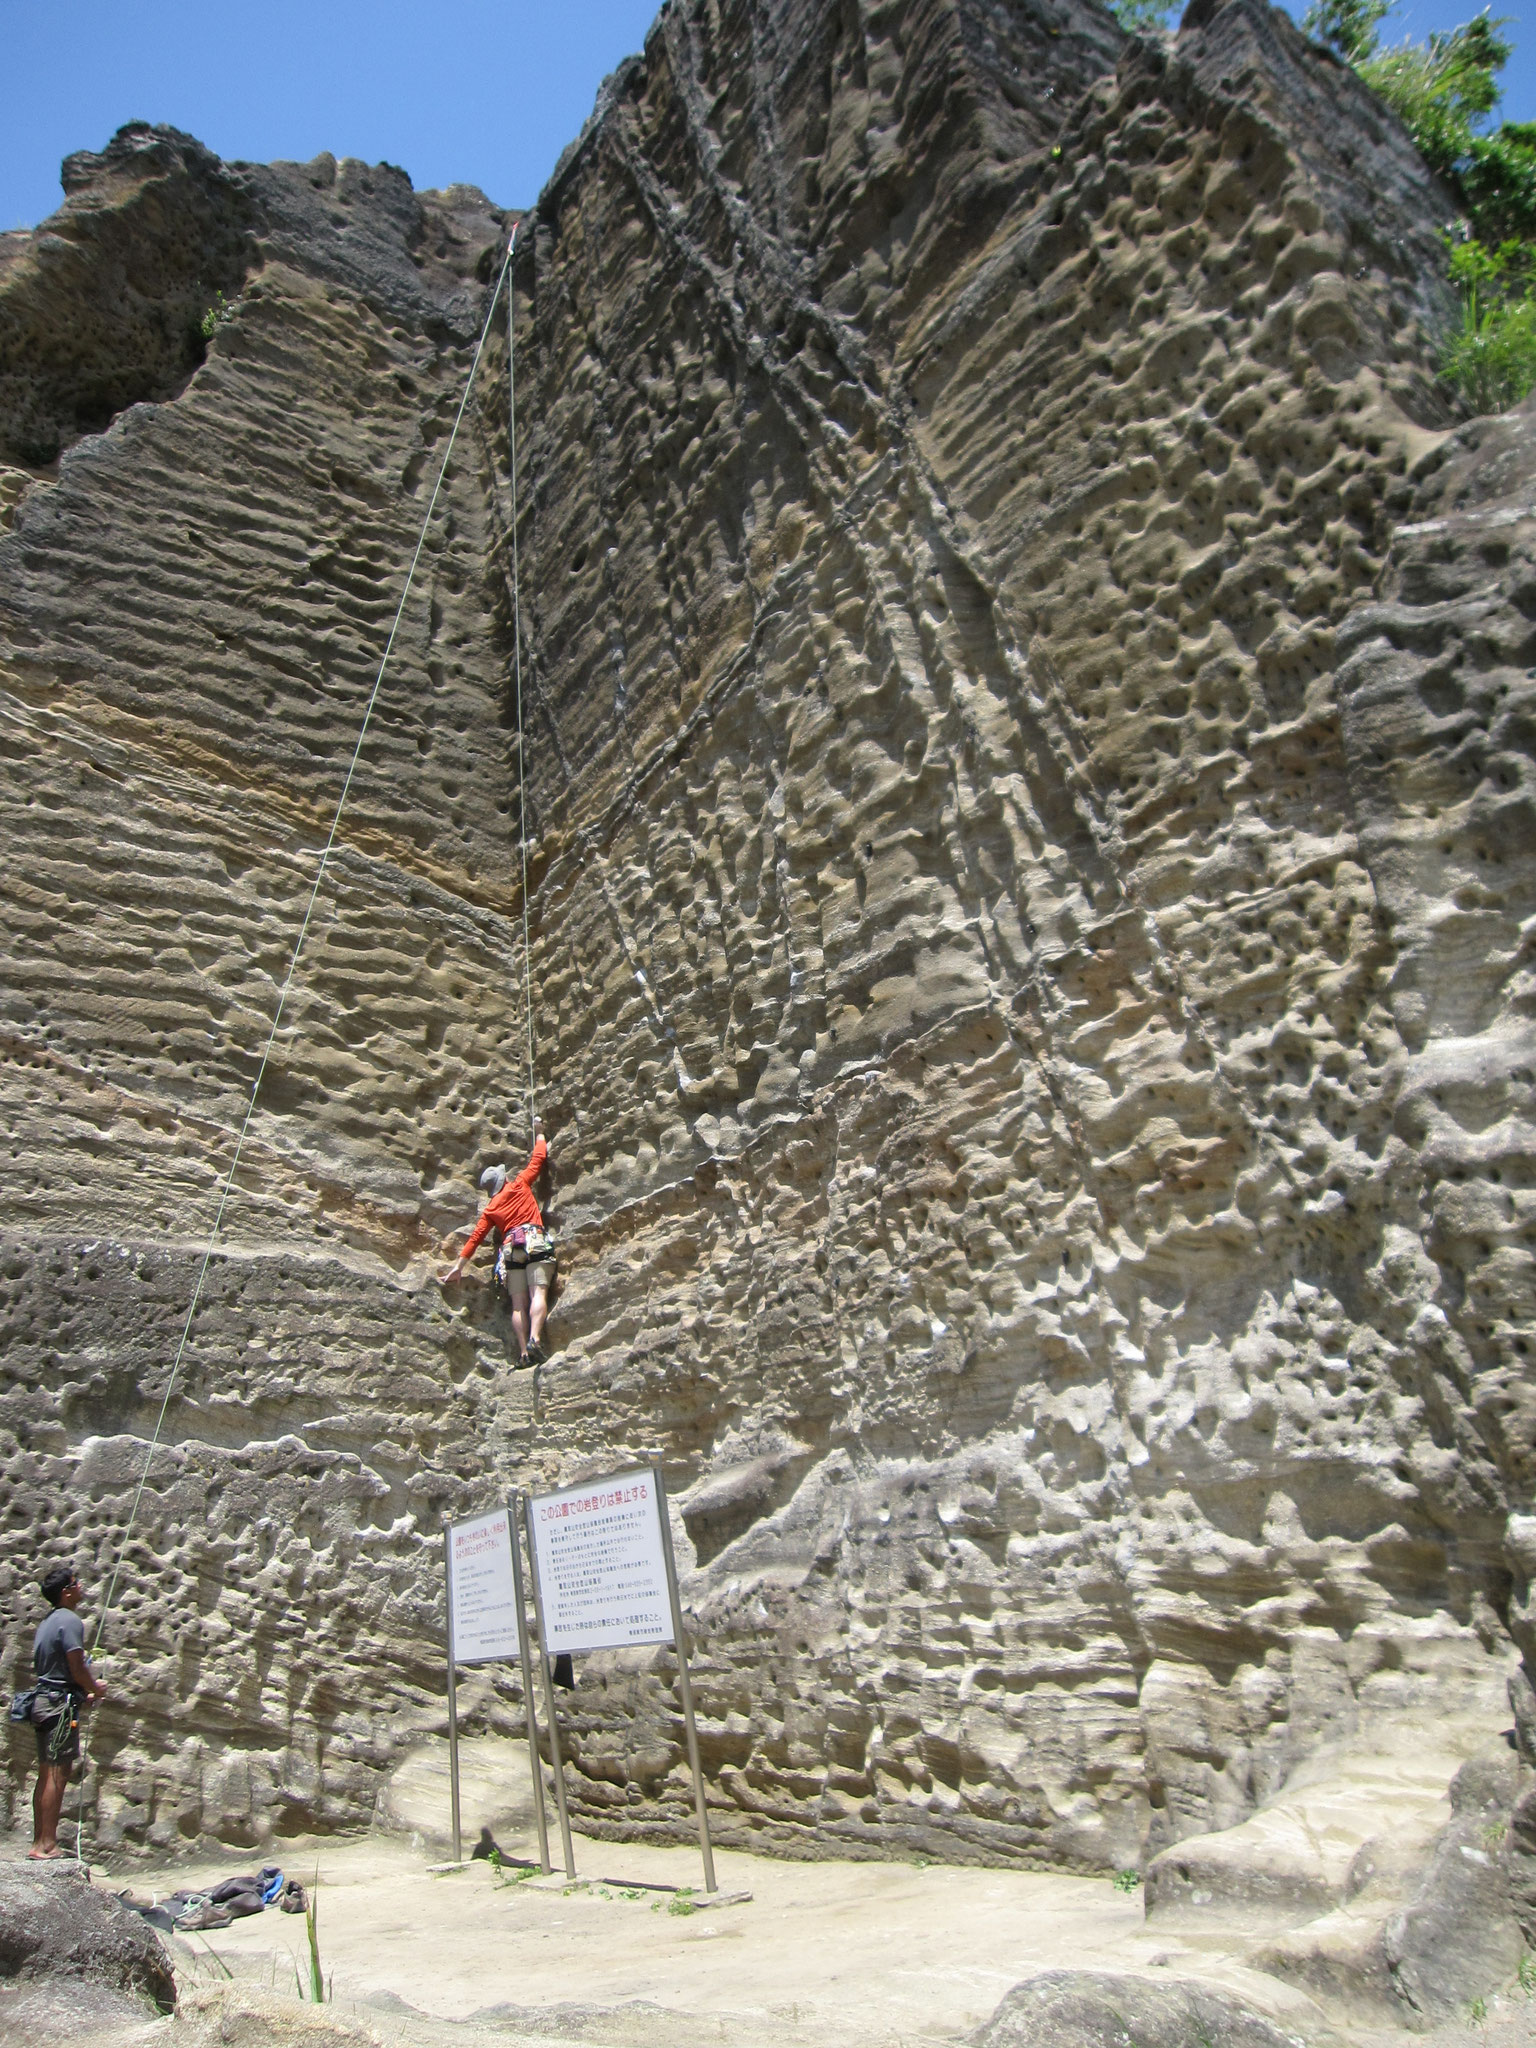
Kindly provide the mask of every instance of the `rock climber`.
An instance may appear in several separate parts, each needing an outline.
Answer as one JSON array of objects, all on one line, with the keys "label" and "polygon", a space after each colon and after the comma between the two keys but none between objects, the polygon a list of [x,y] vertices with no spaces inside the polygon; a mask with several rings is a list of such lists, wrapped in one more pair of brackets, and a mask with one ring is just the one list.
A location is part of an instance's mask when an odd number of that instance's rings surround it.
[{"label": "rock climber", "polygon": [[542,1340],[556,1268],[556,1253],[531,1187],[548,1159],[548,1146],[538,1118],[534,1117],[534,1145],[526,1166],[510,1178],[504,1165],[489,1167],[481,1177],[481,1186],[490,1190],[490,1196],[455,1263],[441,1276],[444,1285],[460,1277],[481,1241],[494,1230],[499,1243],[495,1274],[508,1293],[521,1366],[538,1366],[546,1360]]},{"label": "rock climber", "polygon": [[28,1854],[31,1860],[51,1860],[61,1855],[57,1832],[72,1763],[80,1757],[79,1716],[81,1709],[105,1697],[106,1688],[96,1679],[85,1651],[85,1629],[76,1612],[84,1591],[73,1568],[61,1565],[49,1569],[39,1585],[52,1610],[36,1630],[33,1652],[35,1683],[30,1716],[37,1742],[38,1776],[33,1798],[34,1842]]}]

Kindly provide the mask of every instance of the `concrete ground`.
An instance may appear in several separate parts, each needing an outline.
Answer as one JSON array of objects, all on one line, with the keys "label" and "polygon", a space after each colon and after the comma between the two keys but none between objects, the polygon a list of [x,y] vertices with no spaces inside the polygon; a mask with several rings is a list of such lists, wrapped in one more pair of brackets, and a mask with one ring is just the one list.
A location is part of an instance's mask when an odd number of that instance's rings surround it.
[{"label": "concrete ground", "polygon": [[[1106,1880],[917,1864],[785,1861],[721,1850],[715,1856],[721,1890],[751,1892],[742,1903],[687,1911],[704,1884],[698,1848],[619,1845],[576,1837],[577,1886],[513,1880],[485,1862],[435,1873],[450,1851],[446,1744],[426,1744],[396,1771],[380,1807],[380,1828],[367,1836],[286,1842],[256,1852],[160,1863],[92,1861],[95,1882],[146,1899],[204,1887],[273,1859],[317,1892],[319,1949],[333,2009],[402,2044],[495,2031],[659,2048],[819,2040],[845,2048],[954,2040],[978,2026],[1019,1979],[1050,1967],[1166,1968],[1180,1948],[1146,1929],[1139,1895],[1119,1892]],[[172,1937],[180,1982],[212,1992],[229,1983],[288,1999],[309,1975],[305,1919],[272,1911],[202,1935]],[[488,1736],[462,1745],[461,1780],[466,1851],[486,1826],[507,1858],[537,1858],[526,1746]],[[1193,1958],[1203,1974],[1240,1989],[1275,2013],[1312,2011],[1301,1995],[1213,1955]],[[557,1869],[560,1855],[552,1807],[549,1824]]]},{"label": "concrete ground", "polygon": [[[575,1841],[580,1888],[504,1881],[486,1862],[436,1876],[409,1842],[377,1836],[292,1847],[283,1864],[309,1884],[318,1870],[318,1943],[337,2009],[353,2009],[392,2040],[427,2038],[411,2020],[511,2022],[521,2031],[615,2041],[744,2043],[814,2036],[852,2048],[956,2038],[980,2023],[1017,1980],[1049,1966],[1149,1966],[1160,1947],[1142,1928],[1140,1904],[1102,1881],[928,1866],[780,1862],[724,1851],[716,1859],[721,1889],[751,1891],[751,1900],[701,1912],[670,1886],[703,1886],[697,1851]],[[178,1971],[208,1985],[227,1968],[239,1979],[283,1991],[308,1974],[305,1920],[272,1912],[178,1943]],[[232,1867],[225,1861],[130,1873],[136,1896],[215,1881]],[[497,1837],[514,1854],[533,1845]]]},{"label": "concrete ground", "polygon": [[[288,1842],[256,1852],[158,1864],[94,1862],[94,1882],[144,1899],[199,1887],[273,1859],[316,1892],[318,1949],[330,1999],[323,2016],[298,2004],[310,1971],[305,1919],[270,1911],[203,1935],[170,1937],[187,2012],[173,2028],[193,2048],[207,2041],[374,2040],[404,2048],[487,2042],[590,2042],[602,2048],[785,2048],[812,2039],[828,2048],[895,2048],[957,2041],[982,2023],[1014,1983],[1047,1969],[1095,1969],[1198,1978],[1231,1991],[1314,2045],[1347,2031],[1303,1993],[1242,1964],[1240,1935],[1147,1926],[1139,1893],[1122,1893],[1106,1880],[917,1864],[783,1861],[728,1851],[716,1855],[720,1886],[751,1898],[701,1911],[698,1850],[575,1841],[578,1882],[520,1879],[485,1862],[434,1872],[446,1852],[447,1784],[441,1745],[424,1749],[397,1772],[372,1835]],[[507,1859],[537,1854],[522,1746],[487,1740],[465,1746],[465,1848],[488,1826]],[[1535,2032],[1525,2000],[1493,2000],[1482,2028],[1451,2031],[1479,2048],[1527,2048]],[[1349,2031],[1362,2048],[1382,2048],[1388,2038]],[[156,2022],[142,2040],[159,2040],[171,2022]]]}]

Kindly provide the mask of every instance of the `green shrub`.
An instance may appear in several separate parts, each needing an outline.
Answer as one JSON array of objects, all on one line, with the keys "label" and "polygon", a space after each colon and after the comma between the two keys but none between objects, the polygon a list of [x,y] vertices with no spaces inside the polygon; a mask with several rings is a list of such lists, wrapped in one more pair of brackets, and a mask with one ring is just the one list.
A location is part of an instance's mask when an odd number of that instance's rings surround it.
[{"label": "green shrub", "polygon": [[1470,212],[1484,240],[1518,238],[1536,241],[1536,123],[1503,123],[1491,136],[1473,136],[1458,178]]},{"label": "green shrub", "polygon": [[1306,31],[1331,47],[1349,63],[1354,64],[1368,59],[1377,47],[1379,25],[1391,11],[1391,0],[1314,0],[1301,22]]},{"label": "green shrub", "polygon": [[1536,232],[1536,137],[1530,124],[1503,124],[1490,135],[1483,132],[1501,98],[1498,80],[1514,49],[1502,32],[1511,19],[1483,13],[1449,31],[1383,48],[1378,30],[1393,9],[1387,0],[1314,0],[1303,18],[1303,28],[1336,50],[1401,118],[1426,162],[1463,200],[1476,232],[1483,238]]},{"label": "green shrub", "polygon": [[1434,32],[1424,44],[1409,40],[1355,60],[1361,76],[1399,114],[1429,166],[1454,181],[1469,154],[1478,125],[1490,116],[1500,100],[1497,79],[1513,48],[1499,33],[1508,18],[1493,19],[1486,12],[1448,32]]},{"label": "green shrub", "polygon": [[1378,30],[1392,9],[1391,0],[1313,0],[1302,26],[1336,50],[1402,119],[1427,165],[1447,183],[1465,211],[1467,233],[1452,238],[1451,273],[1461,293],[1462,322],[1442,351],[1440,371],[1477,412],[1496,412],[1518,402],[1536,385],[1536,123],[1503,123],[1487,132],[1500,97],[1498,79],[1513,50],[1503,32],[1511,19],[1484,12],[1452,30],[1382,49]]},{"label": "green shrub", "polygon": [[1536,245],[1513,238],[1495,248],[1471,239],[1452,246],[1450,268],[1462,296],[1462,322],[1446,344],[1441,361],[1442,375],[1457,388],[1477,413],[1499,412],[1519,402],[1536,386],[1536,278],[1532,272]]},{"label": "green shrub", "polygon": [[219,326],[233,318],[234,308],[227,300],[223,292],[217,291],[213,305],[206,310],[199,323],[198,331],[205,342],[212,340]]}]

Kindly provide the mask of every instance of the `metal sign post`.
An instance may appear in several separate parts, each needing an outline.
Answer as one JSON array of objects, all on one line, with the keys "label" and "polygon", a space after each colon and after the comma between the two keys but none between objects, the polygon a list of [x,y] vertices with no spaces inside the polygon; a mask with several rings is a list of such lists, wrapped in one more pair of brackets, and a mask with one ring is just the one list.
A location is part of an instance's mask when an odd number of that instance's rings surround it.
[{"label": "metal sign post", "polygon": [[655,1476],[657,1508],[662,1534],[667,1585],[678,1665],[679,1686],[690,1765],[693,1779],[696,1809],[707,1892],[714,1893],[718,1888],[715,1874],[697,1735],[670,1521],[660,1463],[656,1460],[651,1468]]},{"label": "metal sign post", "polygon": [[516,1541],[515,1522],[517,1494],[510,1510],[514,1532],[514,1572],[520,1655],[530,1766],[533,1783],[536,1821],[542,1870],[545,1875],[553,1873],[548,1841],[547,1819],[541,1757],[539,1751],[527,1615],[521,1569],[521,1545]]},{"label": "metal sign post", "polygon": [[453,1537],[452,1524],[444,1523],[445,1567],[447,1591],[447,1677],[449,1721],[451,1807],[453,1861],[462,1862],[461,1816],[454,1634]]},{"label": "metal sign post", "polygon": [[[456,1666],[507,1660],[524,1645],[520,1627],[521,1589],[513,1556],[514,1513],[505,1503],[499,1509],[444,1526],[447,1605],[447,1650],[453,1862],[463,1862],[456,1678]],[[538,1795],[541,1791],[536,1743],[530,1759]],[[538,1806],[542,1837],[542,1805]]]},{"label": "metal sign post", "polygon": [[681,1698],[707,1891],[717,1893],[677,1581],[660,1465],[641,1469],[595,1478],[553,1494],[525,1498],[526,1525],[538,1592],[542,1654],[673,1642],[677,1652]]},{"label": "metal sign post", "polygon": [[534,1535],[533,1504],[531,1496],[525,1496],[524,1500],[541,1668],[551,1742],[551,1760],[566,1876],[574,1880],[576,1873],[563,1774],[563,1762],[560,1751],[557,1718],[549,1667],[550,1648],[546,1612],[536,1543]]}]

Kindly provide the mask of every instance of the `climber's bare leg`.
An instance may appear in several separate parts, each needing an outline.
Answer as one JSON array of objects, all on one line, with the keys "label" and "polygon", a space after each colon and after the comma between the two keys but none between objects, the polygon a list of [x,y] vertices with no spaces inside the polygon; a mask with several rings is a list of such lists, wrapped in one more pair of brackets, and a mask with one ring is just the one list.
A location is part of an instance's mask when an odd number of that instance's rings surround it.
[{"label": "climber's bare leg", "polygon": [[34,1843],[28,1854],[30,1860],[50,1860],[60,1854],[57,1833],[70,1771],[69,1762],[54,1763],[40,1760],[33,1799]]},{"label": "climber's bare leg", "polygon": [[542,1284],[536,1283],[532,1286],[529,1299],[530,1303],[531,1341],[538,1344],[541,1340],[548,1311],[547,1288]]},{"label": "climber's bare leg", "polygon": [[513,1292],[509,1286],[509,1292],[512,1320],[520,1358],[526,1352],[529,1340],[529,1298],[526,1292]]}]

